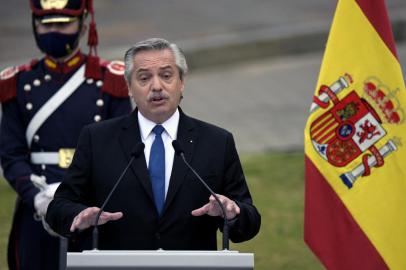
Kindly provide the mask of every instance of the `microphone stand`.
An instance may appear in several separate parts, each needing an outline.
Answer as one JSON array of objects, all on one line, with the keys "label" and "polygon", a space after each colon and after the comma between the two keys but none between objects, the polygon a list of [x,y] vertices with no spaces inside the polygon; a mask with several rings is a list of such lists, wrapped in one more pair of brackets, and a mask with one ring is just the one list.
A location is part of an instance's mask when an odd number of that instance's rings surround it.
[{"label": "microphone stand", "polygon": [[219,205],[221,209],[223,216],[224,221],[223,228],[223,233],[222,240],[223,250],[229,250],[229,230],[228,221],[224,207],[217,195],[215,193],[199,175],[186,160],[185,157],[184,152],[181,148],[180,143],[174,140],[172,143],[173,147],[175,148],[175,152],[179,155],[180,155],[183,161],[186,165],[213,196]]},{"label": "microphone stand", "polygon": [[141,152],[144,148],[145,145],[142,143],[137,143],[134,149],[131,153],[131,157],[127,165],[116,182],[112,189],[103,203],[95,219],[95,221],[92,233],[92,242],[93,250],[97,250],[98,248],[98,222],[103,211],[108,202],[109,202],[110,198],[123,178],[133,161]]}]

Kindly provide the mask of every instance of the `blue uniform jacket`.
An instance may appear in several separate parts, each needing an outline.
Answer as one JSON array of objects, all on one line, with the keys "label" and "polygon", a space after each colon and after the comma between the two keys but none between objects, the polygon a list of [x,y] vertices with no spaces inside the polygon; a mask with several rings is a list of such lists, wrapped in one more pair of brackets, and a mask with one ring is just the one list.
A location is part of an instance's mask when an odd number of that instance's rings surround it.
[{"label": "blue uniform jacket", "polygon": [[79,87],[40,127],[34,136],[30,148],[26,141],[26,130],[30,121],[43,104],[57,91],[61,88],[64,84],[86,61],[86,56],[80,52],[63,65],[58,65],[48,58],[11,70],[2,73],[0,83],[0,100],[2,104],[2,117],[0,129],[0,155],[4,176],[25,203],[32,206],[34,197],[39,191],[31,182],[29,177],[32,173],[45,176],[48,184],[61,181],[65,170],[56,165],[32,164],[30,158],[30,152],[57,152],[61,148],[75,148],[82,127],[90,123],[127,114],[132,110],[127,89],[123,89],[122,67],[118,63],[100,62],[102,74],[102,79],[98,80],[88,78]]}]

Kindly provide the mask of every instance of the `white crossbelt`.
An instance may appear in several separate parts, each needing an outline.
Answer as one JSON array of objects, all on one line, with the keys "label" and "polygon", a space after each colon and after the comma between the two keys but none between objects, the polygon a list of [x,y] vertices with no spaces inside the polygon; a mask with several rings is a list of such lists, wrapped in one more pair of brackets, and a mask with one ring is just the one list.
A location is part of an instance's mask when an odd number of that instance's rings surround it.
[{"label": "white crossbelt", "polygon": [[59,153],[57,152],[33,152],[35,153],[31,153],[31,163],[34,164],[45,164],[54,165],[59,163]]},{"label": "white crossbelt", "polygon": [[[56,92],[38,111],[31,120],[27,127],[26,134],[26,139],[28,147],[31,147],[32,139],[34,135],[40,127],[51,114],[83,83],[85,79],[84,75],[85,71],[85,65],[82,65],[80,69]],[[43,152],[35,154],[43,155]]]}]

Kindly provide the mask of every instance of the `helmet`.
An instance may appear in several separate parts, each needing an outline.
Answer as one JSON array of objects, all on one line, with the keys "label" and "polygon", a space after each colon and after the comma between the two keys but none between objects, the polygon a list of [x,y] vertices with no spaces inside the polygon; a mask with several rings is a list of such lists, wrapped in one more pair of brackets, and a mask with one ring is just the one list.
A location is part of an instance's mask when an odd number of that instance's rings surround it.
[{"label": "helmet", "polygon": [[[91,1],[85,0],[30,0],[30,4],[33,15],[36,19],[38,19],[43,23],[60,23],[69,22],[81,17],[87,13],[92,7]],[[93,12],[93,10],[90,11]]]},{"label": "helmet", "polygon": [[[96,48],[98,41],[96,26],[94,15],[93,2],[92,0],[29,0],[34,22],[34,19],[38,20],[42,23],[59,23],[70,22],[75,20],[79,18],[80,20],[84,21],[84,16],[89,13],[91,15],[91,19],[89,25],[88,43],[90,50],[91,55],[93,51],[97,56],[97,50]],[[34,32],[36,31],[33,23]]]},{"label": "helmet", "polygon": [[84,22],[84,18],[87,14],[91,15],[89,26],[87,43],[89,47],[89,52],[86,69],[86,74],[92,74],[91,77],[97,78],[101,76],[99,71],[95,71],[98,61],[97,50],[98,38],[94,16],[93,1],[91,0],[29,0],[33,19],[33,27],[36,40],[37,38],[36,29],[34,25],[34,20],[38,20],[42,23],[66,23],[79,19]]}]

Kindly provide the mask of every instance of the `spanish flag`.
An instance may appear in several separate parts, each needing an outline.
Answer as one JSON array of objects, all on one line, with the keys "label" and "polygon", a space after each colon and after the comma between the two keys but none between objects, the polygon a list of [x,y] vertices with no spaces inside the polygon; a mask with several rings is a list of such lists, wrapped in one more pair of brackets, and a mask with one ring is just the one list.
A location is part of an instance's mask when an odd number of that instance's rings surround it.
[{"label": "spanish flag", "polygon": [[305,241],[327,269],[348,270],[395,269],[406,270],[406,90],[385,5],[384,0],[339,0],[330,32],[318,81],[305,130],[305,214],[304,235]]}]

